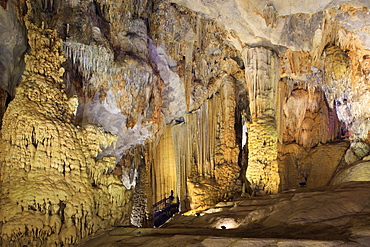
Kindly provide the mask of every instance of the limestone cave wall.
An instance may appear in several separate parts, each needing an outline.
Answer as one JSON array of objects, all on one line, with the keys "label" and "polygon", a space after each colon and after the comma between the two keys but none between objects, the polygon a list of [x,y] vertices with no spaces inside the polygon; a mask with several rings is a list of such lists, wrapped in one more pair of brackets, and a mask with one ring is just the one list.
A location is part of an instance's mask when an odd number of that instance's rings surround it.
[{"label": "limestone cave wall", "polygon": [[[132,204],[130,200],[131,192],[124,187],[119,178],[108,170],[115,165],[115,157],[105,157],[96,161],[97,154],[110,145],[115,145],[117,138],[100,127],[89,124],[78,126],[73,124],[76,105],[72,98],[68,99],[62,89],[61,78],[65,70],[60,65],[65,59],[61,50],[62,43],[55,30],[36,26],[31,20],[30,16],[26,15],[25,22],[30,50],[25,56],[26,68],[21,82],[17,87],[14,99],[9,104],[3,119],[1,147],[1,204],[0,209],[2,246],[42,246],[56,246],[75,243],[82,238],[112,225],[128,225]],[[28,1],[28,8],[32,8]]]},{"label": "limestone cave wall", "polygon": [[[243,62],[238,51],[227,41],[226,34],[216,23],[182,7],[161,1],[143,2],[139,7],[135,1],[89,1],[83,2],[67,1],[10,1],[5,4],[4,11],[11,12],[24,29],[16,30],[19,36],[27,35],[28,51],[17,58],[26,63],[22,79],[5,92],[2,134],[1,183],[1,236],[3,245],[67,245],[79,242],[82,238],[109,227],[122,225],[151,226],[153,214],[152,204],[169,195],[169,190],[174,190],[183,211],[237,196],[241,191],[239,157],[239,145],[236,141],[236,116],[248,110],[247,98],[239,95],[246,94],[243,72]],[[20,181],[14,187],[12,181]],[[13,100],[11,92],[16,89]],[[240,111],[235,111],[238,102]]]},{"label": "limestone cave wall", "polygon": [[152,226],[154,203],[168,196],[172,189],[182,211],[209,205],[241,195],[258,196],[300,186],[314,187],[352,180],[366,180],[366,162],[369,158],[369,83],[370,35],[369,4],[365,1],[317,1],[311,6],[302,6],[297,2],[235,0],[231,1],[145,0],[89,0],[85,1],[69,0],[0,0],[0,117],[1,121],[0,164],[0,244],[7,246],[64,246],[77,243],[83,238],[110,227],[134,225],[140,227]]},{"label": "limestone cave wall", "polygon": [[[366,102],[367,62],[363,54],[367,54],[366,41],[359,33],[366,30],[361,26],[352,25],[351,17],[361,19],[368,9],[363,7],[355,7],[347,4],[343,4],[336,8],[330,8],[319,14],[323,16],[322,21],[314,36],[312,48],[309,52],[287,50],[281,61],[280,75],[286,79],[280,85],[281,94],[280,119],[281,130],[279,134],[280,141],[283,145],[279,148],[281,153],[279,156],[285,175],[280,188],[292,187],[299,182],[305,182],[309,186],[319,186],[329,184],[337,170],[343,169],[366,156],[368,152],[366,109],[359,106]],[[321,159],[313,158],[321,152]],[[326,164],[324,168],[319,168],[320,164]],[[297,174],[292,176],[291,171]]]}]

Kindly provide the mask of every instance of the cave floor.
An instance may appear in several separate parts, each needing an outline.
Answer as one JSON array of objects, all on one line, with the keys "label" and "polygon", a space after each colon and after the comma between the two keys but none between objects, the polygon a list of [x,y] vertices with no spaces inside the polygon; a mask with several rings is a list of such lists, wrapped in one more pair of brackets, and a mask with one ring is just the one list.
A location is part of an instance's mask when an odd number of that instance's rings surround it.
[{"label": "cave floor", "polygon": [[340,185],[309,189],[303,188],[278,194],[261,197],[240,198],[227,202],[222,202],[201,212],[197,215],[186,216],[178,214],[160,228],[143,228],[121,227],[112,229],[90,239],[84,241],[79,246],[156,246],[278,246],[370,246],[370,182],[350,182]]}]

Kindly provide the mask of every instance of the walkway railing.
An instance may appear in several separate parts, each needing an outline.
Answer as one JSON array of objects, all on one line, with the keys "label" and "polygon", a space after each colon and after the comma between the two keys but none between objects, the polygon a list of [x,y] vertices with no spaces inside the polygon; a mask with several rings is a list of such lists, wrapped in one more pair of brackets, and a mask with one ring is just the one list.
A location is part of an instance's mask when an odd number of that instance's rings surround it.
[{"label": "walkway railing", "polygon": [[179,210],[179,205],[178,203],[174,203],[174,200],[173,191],[171,191],[171,195],[167,198],[163,198],[163,199],[153,204],[154,218],[154,227],[158,227],[165,223],[168,219],[172,217],[172,215],[178,212]]}]

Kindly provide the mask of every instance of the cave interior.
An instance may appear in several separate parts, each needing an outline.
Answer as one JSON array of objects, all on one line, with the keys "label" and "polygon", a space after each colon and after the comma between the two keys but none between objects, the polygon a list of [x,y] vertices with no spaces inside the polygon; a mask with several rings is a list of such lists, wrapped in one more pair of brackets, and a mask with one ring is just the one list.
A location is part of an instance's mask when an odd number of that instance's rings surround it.
[{"label": "cave interior", "polygon": [[0,246],[152,246],[156,244],[164,246],[370,246],[370,3],[366,0],[258,1],[240,0],[0,0]]}]

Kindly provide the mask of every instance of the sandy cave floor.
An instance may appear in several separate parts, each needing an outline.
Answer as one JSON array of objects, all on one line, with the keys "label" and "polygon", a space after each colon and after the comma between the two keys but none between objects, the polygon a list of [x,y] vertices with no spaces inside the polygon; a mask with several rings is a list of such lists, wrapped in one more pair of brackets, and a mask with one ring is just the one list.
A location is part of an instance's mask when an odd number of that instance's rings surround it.
[{"label": "sandy cave floor", "polygon": [[[124,227],[112,229],[92,238],[84,240],[80,246],[88,247],[104,246],[211,246],[327,246],[370,246],[370,182],[350,182],[344,184],[311,189],[303,188],[278,194],[261,197],[239,198],[229,202],[222,202],[201,212],[197,215],[186,216],[178,214],[160,228],[138,228]],[[227,229],[220,229],[223,225]]]}]

